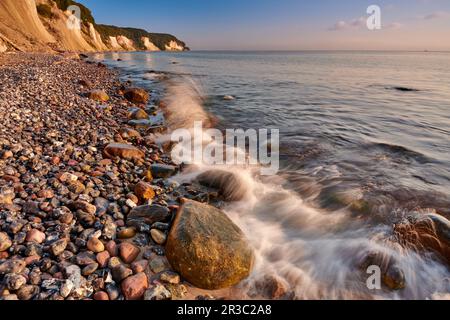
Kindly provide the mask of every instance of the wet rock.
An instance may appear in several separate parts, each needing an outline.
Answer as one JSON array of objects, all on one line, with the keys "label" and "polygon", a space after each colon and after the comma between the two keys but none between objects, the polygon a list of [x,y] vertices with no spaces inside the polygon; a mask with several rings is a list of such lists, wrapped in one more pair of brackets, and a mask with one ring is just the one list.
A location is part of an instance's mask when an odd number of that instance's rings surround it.
[{"label": "wet rock", "polygon": [[174,175],[176,171],[176,167],[170,165],[160,164],[154,164],[152,165],[151,166],[151,172],[153,177],[156,178],[164,178],[162,179],[168,178]]},{"label": "wet rock", "polygon": [[128,160],[133,160],[138,161],[143,159],[145,155],[142,151],[131,145],[127,144],[116,143],[112,143],[107,146],[104,150],[104,155],[108,158],[120,158]]},{"label": "wet rock", "polygon": [[72,208],[75,210],[80,210],[86,213],[93,215],[96,213],[97,209],[95,206],[85,201],[74,201],[73,203],[68,206]]},{"label": "wet rock", "polygon": [[142,182],[137,183],[134,189],[134,191],[136,195],[142,202],[146,202],[155,198],[155,192],[152,187],[152,186],[146,183],[141,181]]},{"label": "wet rock", "polygon": [[243,199],[247,193],[245,184],[241,180],[236,174],[229,172],[221,170],[211,170],[203,173],[198,176],[197,180],[201,185],[212,188],[217,189],[226,201],[239,201]]},{"label": "wet rock", "polygon": [[147,277],[144,273],[139,273],[129,277],[122,282],[121,286],[123,294],[126,300],[138,300],[142,298],[149,285]]},{"label": "wet rock", "polygon": [[63,298],[67,298],[72,292],[75,286],[73,282],[70,280],[65,280],[62,284],[60,288],[60,294]]},{"label": "wet rock", "polygon": [[84,266],[96,263],[96,259],[95,255],[89,252],[80,252],[75,258],[75,263],[81,266]]},{"label": "wet rock", "polygon": [[101,90],[93,90],[89,92],[88,91],[87,96],[88,98],[93,100],[101,102],[105,102],[109,100],[110,99],[108,95],[105,91]]},{"label": "wet rock", "polygon": [[142,222],[146,224],[151,225],[157,222],[163,222],[168,220],[171,218],[171,214],[168,208],[158,205],[143,205],[145,206],[140,206],[133,208],[127,218],[127,225],[135,225],[132,223],[137,223]]},{"label": "wet rock", "polygon": [[185,200],[176,217],[168,238],[166,248],[166,255],[173,268],[192,284],[203,289],[219,289],[233,286],[249,276],[253,265],[254,257],[253,251],[241,230],[221,211],[213,207],[190,200]]},{"label": "wet rock", "polygon": [[156,256],[149,260],[149,266],[152,272],[157,273],[159,273],[167,270],[169,266],[168,267],[167,261],[165,258],[158,256]]},{"label": "wet rock", "polygon": [[169,291],[162,285],[156,285],[145,291],[144,300],[157,300],[161,301],[162,300],[170,300],[172,296],[170,291]]},{"label": "wet rock", "polygon": [[159,230],[155,229],[151,229],[150,233],[152,238],[157,244],[162,245],[166,242],[167,237],[165,233]]},{"label": "wet rock", "polygon": [[98,263],[93,263],[84,267],[82,271],[82,275],[84,276],[88,276],[94,273],[98,268]]},{"label": "wet rock", "polygon": [[148,265],[148,261],[146,260],[138,260],[140,261],[136,261],[131,264],[131,267],[134,273],[138,273],[143,272],[145,271]]},{"label": "wet rock", "polygon": [[120,130],[120,134],[123,139],[128,140],[134,139],[138,139],[142,138],[141,134],[136,130],[128,128],[123,128]]},{"label": "wet rock", "polygon": [[122,260],[123,261],[128,264],[132,263],[138,256],[140,252],[140,249],[132,244],[130,243],[125,243],[127,242],[123,243],[119,246],[119,255]]},{"label": "wet rock", "polygon": [[7,250],[12,246],[12,242],[8,235],[6,233],[2,232],[0,232],[0,252],[3,252]]},{"label": "wet rock", "polygon": [[107,266],[110,256],[109,252],[108,251],[104,251],[97,254],[96,259],[99,264],[99,265],[101,268],[105,268]]},{"label": "wet rock", "polygon": [[406,283],[405,276],[403,270],[399,267],[395,265],[393,265],[388,268],[386,272],[383,276],[383,282],[389,289],[394,290],[400,290],[405,288],[406,287]]},{"label": "wet rock", "polygon": [[34,201],[29,201],[25,203],[22,209],[24,213],[28,214],[32,214],[36,215],[39,214],[40,210],[39,207],[39,203]]},{"label": "wet rock", "polygon": [[129,118],[133,120],[137,120],[148,119],[149,117],[149,116],[143,109],[137,108],[131,111],[129,115]]},{"label": "wet rock", "polygon": [[280,299],[284,297],[288,292],[289,287],[287,283],[282,279],[274,275],[266,275],[263,279],[259,280],[255,283],[256,291],[257,294],[262,296],[267,299]]},{"label": "wet rock", "polygon": [[15,197],[15,195],[14,188],[4,187],[3,186],[0,190],[0,205],[10,205],[12,204]]},{"label": "wet rock", "polygon": [[124,97],[129,101],[136,104],[147,104],[149,99],[149,94],[146,90],[138,88],[129,88],[124,91]]},{"label": "wet rock", "polygon": [[119,239],[130,239],[136,236],[136,229],[132,227],[128,228],[125,228],[119,231],[118,236]]}]

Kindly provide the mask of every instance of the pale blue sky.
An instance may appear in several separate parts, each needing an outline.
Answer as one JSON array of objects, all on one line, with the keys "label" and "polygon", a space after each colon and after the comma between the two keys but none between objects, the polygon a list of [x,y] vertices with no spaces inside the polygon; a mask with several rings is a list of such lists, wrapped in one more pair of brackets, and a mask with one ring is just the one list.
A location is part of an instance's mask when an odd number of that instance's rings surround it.
[{"label": "pale blue sky", "polygon": [[[387,49],[400,50],[450,50],[450,0],[444,0],[265,0],[86,0],[78,0],[93,10],[97,22],[126,26],[143,28],[153,32],[171,33],[183,40],[193,49],[264,50],[362,49],[371,50],[383,50]],[[382,8],[382,31],[369,31],[365,26],[366,8],[374,3]]]}]

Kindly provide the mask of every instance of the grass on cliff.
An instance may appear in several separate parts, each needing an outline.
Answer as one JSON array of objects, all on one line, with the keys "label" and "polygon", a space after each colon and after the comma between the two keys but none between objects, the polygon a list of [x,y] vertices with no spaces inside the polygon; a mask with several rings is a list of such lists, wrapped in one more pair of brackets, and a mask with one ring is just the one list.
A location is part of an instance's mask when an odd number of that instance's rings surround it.
[{"label": "grass on cliff", "polygon": [[81,20],[84,22],[95,24],[95,20],[90,9],[89,9],[83,5],[75,1],[71,0],[53,0],[57,5],[60,10],[66,11],[68,7],[74,5],[79,7],[81,12]]},{"label": "grass on cliff", "polygon": [[49,5],[45,4],[40,4],[36,6],[37,11],[39,15],[45,18],[50,19],[54,18],[55,16],[52,11],[52,9]]}]

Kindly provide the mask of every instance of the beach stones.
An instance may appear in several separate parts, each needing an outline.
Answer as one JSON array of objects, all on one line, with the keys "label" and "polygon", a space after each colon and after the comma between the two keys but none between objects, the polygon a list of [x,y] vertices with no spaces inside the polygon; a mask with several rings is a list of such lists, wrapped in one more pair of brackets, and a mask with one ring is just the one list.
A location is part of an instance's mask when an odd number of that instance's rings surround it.
[{"label": "beach stones", "polygon": [[170,210],[166,207],[158,205],[142,205],[144,206],[139,206],[132,209],[127,218],[127,225],[133,225],[137,223],[144,223],[150,225],[154,224],[156,222],[162,222],[166,221],[171,218]]},{"label": "beach stones", "polygon": [[104,251],[105,249],[104,245],[98,238],[92,237],[94,238],[89,239],[87,243],[87,248],[91,251],[95,253],[99,253]]},{"label": "beach stones", "polygon": [[142,182],[137,183],[134,189],[135,193],[135,194],[141,201],[145,202],[149,200],[151,200],[155,197],[155,193],[151,185],[141,181]]},{"label": "beach stones", "polygon": [[253,264],[254,254],[242,231],[229,219],[225,213],[214,207],[189,200],[185,200],[176,217],[169,235],[166,246],[166,255],[172,267],[188,281],[199,288],[211,290],[234,286],[250,275]]},{"label": "beach stones", "polygon": [[130,264],[134,261],[135,261],[138,256],[140,252],[140,249],[131,243],[125,242],[119,246],[119,253],[120,257],[126,264]]},{"label": "beach stones", "polygon": [[137,300],[141,299],[144,295],[145,291],[147,290],[149,286],[148,279],[145,273],[139,273],[129,277],[124,280],[121,285],[122,292],[126,300]]},{"label": "beach stones", "polygon": [[129,101],[136,104],[147,104],[149,99],[149,94],[146,90],[139,88],[129,88],[124,91],[124,97]]},{"label": "beach stones", "polygon": [[144,152],[129,144],[115,143],[111,143],[113,144],[109,144],[104,150],[104,153],[107,158],[120,158],[128,160],[141,160],[144,158],[145,154]]},{"label": "beach stones", "polygon": [[143,109],[137,108],[131,111],[129,115],[129,118],[133,120],[139,120],[148,119],[149,117],[149,116]]},{"label": "beach stones", "polygon": [[151,165],[151,173],[154,178],[168,178],[175,174],[176,170],[176,167],[170,165],[162,164],[155,164]]},{"label": "beach stones", "polygon": [[105,102],[109,100],[109,96],[108,95],[105,91],[101,90],[93,90],[89,92],[88,91],[87,96],[88,98],[93,100],[101,102]]},{"label": "beach stones", "polygon": [[247,190],[246,186],[236,174],[229,172],[221,170],[210,170],[200,174],[197,178],[197,180],[201,185],[215,189],[217,189],[226,201],[238,201],[243,199],[246,194]]},{"label": "beach stones", "polygon": [[44,241],[46,237],[45,233],[42,232],[36,229],[32,229],[27,233],[26,237],[26,241],[29,242],[34,242],[40,244]]},{"label": "beach stones", "polygon": [[3,252],[7,250],[12,246],[12,242],[8,235],[6,233],[2,232],[0,232],[0,252]]},{"label": "beach stones", "polygon": [[4,187],[3,186],[0,190],[0,205],[11,205],[13,200],[14,200],[15,196],[14,188]]}]

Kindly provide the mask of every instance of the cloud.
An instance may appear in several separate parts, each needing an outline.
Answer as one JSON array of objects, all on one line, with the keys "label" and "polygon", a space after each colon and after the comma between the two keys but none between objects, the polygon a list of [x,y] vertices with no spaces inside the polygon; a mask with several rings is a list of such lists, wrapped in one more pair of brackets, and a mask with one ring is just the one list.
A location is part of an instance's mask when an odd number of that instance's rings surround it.
[{"label": "cloud", "polygon": [[399,29],[405,26],[401,23],[397,22],[393,22],[384,27],[387,29]]},{"label": "cloud", "polygon": [[351,28],[361,28],[366,26],[366,18],[362,17],[358,18],[347,21],[342,20],[335,23],[332,27],[328,28],[329,31],[338,31]]},{"label": "cloud", "polygon": [[431,20],[443,18],[450,17],[450,13],[448,12],[442,11],[438,11],[436,12],[435,12],[425,15],[421,17],[424,20]]}]

